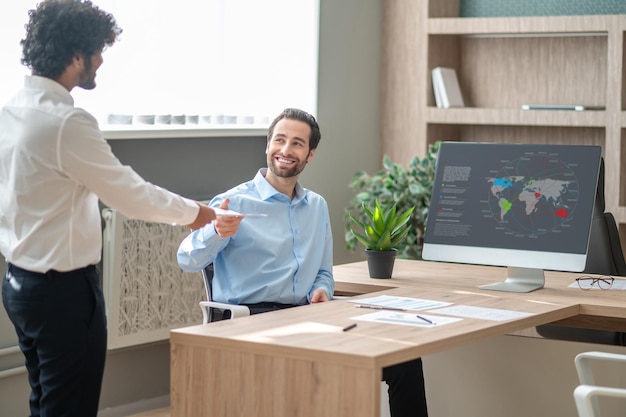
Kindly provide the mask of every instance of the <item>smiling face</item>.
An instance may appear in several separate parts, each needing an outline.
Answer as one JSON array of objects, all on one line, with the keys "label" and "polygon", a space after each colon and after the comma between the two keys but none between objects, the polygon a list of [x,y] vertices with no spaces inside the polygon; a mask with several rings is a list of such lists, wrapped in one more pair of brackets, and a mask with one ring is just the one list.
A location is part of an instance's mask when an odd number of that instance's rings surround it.
[{"label": "smiling face", "polygon": [[267,158],[267,162],[269,170],[274,176],[282,178],[297,178],[308,162],[312,160],[315,150],[310,150],[309,143],[311,129],[308,124],[297,120],[289,119],[284,118],[280,120],[275,127],[272,136],[268,142],[266,150]]}]

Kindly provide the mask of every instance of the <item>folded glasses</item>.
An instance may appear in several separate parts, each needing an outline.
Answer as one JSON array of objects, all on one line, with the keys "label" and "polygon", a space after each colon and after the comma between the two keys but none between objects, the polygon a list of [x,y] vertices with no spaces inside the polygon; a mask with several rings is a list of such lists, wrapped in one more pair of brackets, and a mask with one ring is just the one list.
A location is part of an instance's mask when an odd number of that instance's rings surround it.
[{"label": "folded glasses", "polygon": [[578,286],[583,290],[589,290],[596,286],[602,290],[606,290],[611,288],[614,282],[614,278],[610,276],[604,276],[596,277],[586,276],[582,276],[576,279]]}]

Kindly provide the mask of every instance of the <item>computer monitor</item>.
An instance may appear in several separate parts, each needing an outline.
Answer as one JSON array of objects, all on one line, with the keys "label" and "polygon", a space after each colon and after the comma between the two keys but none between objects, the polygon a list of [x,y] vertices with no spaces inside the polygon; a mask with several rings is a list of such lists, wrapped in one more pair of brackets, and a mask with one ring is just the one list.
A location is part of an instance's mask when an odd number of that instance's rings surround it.
[{"label": "computer monitor", "polygon": [[597,146],[444,142],[440,146],[424,241],[422,258],[430,260],[502,266],[507,266],[507,278],[502,282],[482,287],[491,290],[518,292],[528,292],[544,287],[544,270],[583,271],[585,264],[601,158],[601,148]]}]

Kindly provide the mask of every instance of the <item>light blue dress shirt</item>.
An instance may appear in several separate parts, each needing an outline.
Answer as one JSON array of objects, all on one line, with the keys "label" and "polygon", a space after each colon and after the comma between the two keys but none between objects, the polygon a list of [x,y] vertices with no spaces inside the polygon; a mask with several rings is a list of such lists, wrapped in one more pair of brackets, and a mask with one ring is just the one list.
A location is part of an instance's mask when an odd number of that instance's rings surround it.
[{"label": "light blue dress shirt", "polygon": [[253,179],[217,196],[210,203],[210,207],[218,207],[226,197],[230,200],[228,208],[241,213],[267,213],[266,217],[242,219],[236,234],[229,238],[221,238],[215,231],[212,223],[191,233],[180,245],[177,256],[180,267],[189,272],[199,271],[210,263],[214,263],[213,297],[215,301],[236,304],[251,304],[263,302],[274,302],[288,304],[308,304],[315,289],[323,289],[331,299],[335,288],[332,273],[332,235],[327,203],[321,196],[297,184],[294,200],[272,188],[265,178],[266,168],[262,168]]}]

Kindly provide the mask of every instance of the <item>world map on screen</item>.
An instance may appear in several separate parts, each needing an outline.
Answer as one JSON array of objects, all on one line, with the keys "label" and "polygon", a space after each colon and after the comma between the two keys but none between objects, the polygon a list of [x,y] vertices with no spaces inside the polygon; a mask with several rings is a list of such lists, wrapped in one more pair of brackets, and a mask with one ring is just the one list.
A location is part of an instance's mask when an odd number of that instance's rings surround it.
[{"label": "world map on screen", "polygon": [[579,192],[578,182],[571,168],[565,163],[553,156],[543,155],[526,155],[505,165],[499,171],[497,176],[487,178],[489,189],[489,204],[492,217],[507,231],[525,235],[537,235],[555,231],[569,222],[577,205]]}]

